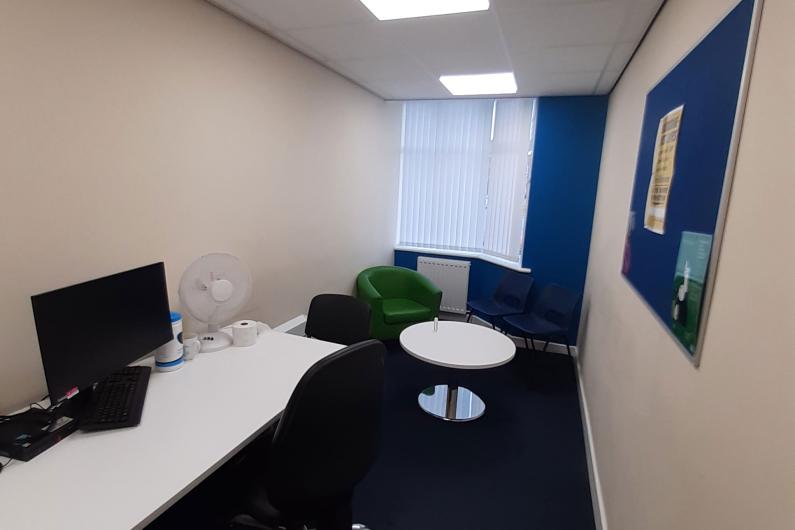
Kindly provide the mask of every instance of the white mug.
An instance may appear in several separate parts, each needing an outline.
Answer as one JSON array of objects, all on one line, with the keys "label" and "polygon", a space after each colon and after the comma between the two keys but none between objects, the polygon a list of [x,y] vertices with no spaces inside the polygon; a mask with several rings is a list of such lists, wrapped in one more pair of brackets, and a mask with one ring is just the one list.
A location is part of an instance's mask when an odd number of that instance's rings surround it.
[{"label": "white mug", "polygon": [[183,358],[186,360],[191,360],[201,351],[201,342],[197,334],[193,333],[182,333],[183,351]]}]

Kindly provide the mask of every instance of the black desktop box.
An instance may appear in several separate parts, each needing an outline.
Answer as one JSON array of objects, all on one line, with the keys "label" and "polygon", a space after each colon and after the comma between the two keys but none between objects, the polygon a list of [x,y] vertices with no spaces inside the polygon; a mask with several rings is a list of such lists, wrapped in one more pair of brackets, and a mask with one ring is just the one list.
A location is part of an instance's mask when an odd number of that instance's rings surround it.
[{"label": "black desktop box", "polygon": [[50,423],[39,416],[44,416],[44,411],[39,412],[34,409],[0,422],[0,455],[21,461],[28,461],[53,446],[72,433],[77,429],[78,420],[65,416]]}]

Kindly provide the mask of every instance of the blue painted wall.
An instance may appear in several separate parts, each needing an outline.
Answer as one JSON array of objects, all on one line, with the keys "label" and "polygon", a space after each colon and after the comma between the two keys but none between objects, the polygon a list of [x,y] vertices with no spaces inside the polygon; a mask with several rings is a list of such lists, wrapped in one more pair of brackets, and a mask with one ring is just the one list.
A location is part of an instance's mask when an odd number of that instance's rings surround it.
[{"label": "blue painted wall", "polygon": [[[589,251],[608,102],[607,96],[589,96],[585,97],[545,97],[538,100],[535,146],[523,259],[523,266],[532,269],[536,281],[531,298],[537,297],[543,287],[550,283],[556,283],[579,293],[583,292]],[[469,297],[473,299],[490,296],[505,271],[501,266],[473,258],[470,274]],[[395,265],[416,269],[417,252],[395,251]],[[572,344],[576,343],[576,325],[570,338]]]},{"label": "blue painted wall", "polygon": [[[549,283],[557,283],[578,293],[583,293],[588,260],[608,102],[607,96],[594,97],[568,97],[540,98],[538,108],[536,138],[523,258],[523,265],[532,269],[536,282],[533,295],[537,296],[543,286]],[[577,326],[569,339],[575,342]]]}]

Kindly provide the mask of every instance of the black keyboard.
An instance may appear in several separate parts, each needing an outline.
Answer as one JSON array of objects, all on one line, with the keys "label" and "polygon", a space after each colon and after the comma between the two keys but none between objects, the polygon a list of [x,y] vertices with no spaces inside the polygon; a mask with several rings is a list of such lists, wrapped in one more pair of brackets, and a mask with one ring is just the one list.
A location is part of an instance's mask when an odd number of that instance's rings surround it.
[{"label": "black keyboard", "polygon": [[90,404],[80,418],[79,429],[91,431],[131,427],[140,424],[146,392],[151,371],[151,367],[139,366],[131,366],[113,373],[106,379],[98,383],[94,389]]}]

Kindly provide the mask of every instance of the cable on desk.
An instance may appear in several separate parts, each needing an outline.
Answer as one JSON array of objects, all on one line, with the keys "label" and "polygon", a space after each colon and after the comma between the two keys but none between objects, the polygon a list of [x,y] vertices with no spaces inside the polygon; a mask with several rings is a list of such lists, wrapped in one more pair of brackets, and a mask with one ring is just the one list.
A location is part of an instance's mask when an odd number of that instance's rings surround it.
[{"label": "cable on desk", "polygon": [[2,473],[3,469],[14,459],[10,458],[4,463],[0,463],[0,473]]},{"label": "cable on desk", "polygon": [[48,398],[49,394],[45,395],[45,396],[33,403],[30,403],[29,407],[32,408],[38,408],[42,410],[48,410],[53,407],[51,403],[50,407],[46,408],[41,405],[41,402]]}]

